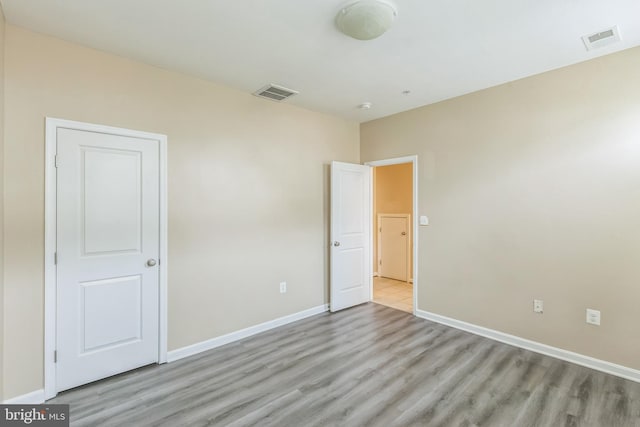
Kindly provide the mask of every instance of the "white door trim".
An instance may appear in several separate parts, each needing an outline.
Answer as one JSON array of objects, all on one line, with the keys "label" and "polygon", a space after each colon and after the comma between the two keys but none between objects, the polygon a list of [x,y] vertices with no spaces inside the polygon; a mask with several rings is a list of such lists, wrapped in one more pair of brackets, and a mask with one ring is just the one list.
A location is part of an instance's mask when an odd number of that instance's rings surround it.
[{"label": "white door trim", "polygon": [[[383,213],[377,215],[377,229],[376,231],[378,235],[377,242],[377,252],[378,272],[379,276],[382,276],[383,271],[380,267],[382,248],[380,226],[382,218],[402,218],[406,219],[408,224],[411,224],[411,214],[391,214]],[[407,278],[407,282],[411,282],[411,268],[412,260],[407,260],[406,272]],[[408,237],[406,242],[407,250],[406,252],[407,256],[413,256],[410,250],[411,246],[412,238],[411,232]]]},{"label": "white door trim", "polygon": [[159,332],[158,359],[159,363],[167,363],[167,291],[168,253],[167,238],[168,234],[167,219],[167,139],[165,135],[87,123],[47,117],[46,122],[45,147],[45,250],[44,254],[45,284],[45,301],[44,382],[45,400],[56,396],[56,372],[54,358],[54,352],[56,348],[56,268],[54,256],[56,248],[56,209],[57,195],[55,159],[56,153],[56,137],[58,128],[63,128],[156,140],[159,144],[160,157],[159,161],[160,181],[160,225],[159,229],[160,237],[159,290]]},{"label": "white door trim", "polygon": [[[418,232],[419,228],[418,203],[418,155],[402,157],[365,162],[365,164],[373,167],[384,166],[407,163],[412,163],[413,177],[413,210],[412,214],[413,228],[413,233],[412,237],[413,245],[413,270],[412,274],[413,282],[413,313],[415,316],[418,309],[417,303],[418,299]],[[373,232],[371,235],[371,247],[373,244]],[[373,292],[373,284],[371,284],[371,295]],[[373,211],[373,197],[372,199],[372,213]]]}]

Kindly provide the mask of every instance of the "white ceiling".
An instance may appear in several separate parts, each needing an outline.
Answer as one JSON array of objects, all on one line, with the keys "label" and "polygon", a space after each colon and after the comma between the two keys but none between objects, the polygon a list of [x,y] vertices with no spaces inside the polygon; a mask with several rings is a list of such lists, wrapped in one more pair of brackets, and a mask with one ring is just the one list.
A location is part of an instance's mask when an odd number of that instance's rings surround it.
[{"label": "white ceiling", "polygon": [[[333,19],[345,0],[197,0],[181,1],[159,0],[0,0],[9,23],[165,68],[181,71],[251,93],[270,82],[301,91],[298,95],[284,102],[362,122],[385,116],[635,46],[640,45],[640,0],[396,0],[399,15],[391,30],[380,38],[369,41],[359,41],[345,36],[335,28]],[[586,51],[580,36],[602,30],[618,24],[622,38],[620,43],[590,52]],[[358,110],[357,105],[370,101],[374,106],[369,110]]]}]

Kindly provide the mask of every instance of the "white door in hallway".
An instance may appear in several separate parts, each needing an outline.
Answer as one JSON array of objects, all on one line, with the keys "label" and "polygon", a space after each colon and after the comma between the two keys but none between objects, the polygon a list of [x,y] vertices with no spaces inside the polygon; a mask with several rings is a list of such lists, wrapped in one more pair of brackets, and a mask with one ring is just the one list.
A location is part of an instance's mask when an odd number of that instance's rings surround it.
[{"label": "white door in hallway", "polygon": [[57,128],[57,188],[56,229],[57,242],[56,365],[56,391],[61,391],[158,361],[159,349],[159,190],[159,141],[73,129]]},{"label": "white door in hallway", "polygon": [[337,162],[333,161],[331,168],[331,222],[330,311],[335,311],[370,301],[371,297],[371,233],[372,229],[371,220],[371,167],[362,165]]},{"label": "white door in hallway", "polygon": [[378,271],[380,276],[403,281],[408,281],[410,265],[409,261],[410,251],[410,215],[406,214],[378,214]]}]

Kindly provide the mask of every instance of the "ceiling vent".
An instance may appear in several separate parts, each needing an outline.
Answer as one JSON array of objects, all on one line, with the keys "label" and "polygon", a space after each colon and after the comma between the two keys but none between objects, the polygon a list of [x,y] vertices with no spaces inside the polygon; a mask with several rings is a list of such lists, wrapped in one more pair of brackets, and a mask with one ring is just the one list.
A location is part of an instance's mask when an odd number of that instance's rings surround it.
[{"label": "ceiling vent", "polygon": [[591,50],[603,47],[620,41],[621,40],[618,27],[614,25],[614,27],[607,29],[591,34],[583,36],[582,39],[584,43],[587,50]]},{"label": "ceiling vent", "polygon": [[275,101],[282,101],[286,99],[299,93],[299,92],[281,86],[270,84],[260,89],[253,94],[257,96],[265,98]]}]

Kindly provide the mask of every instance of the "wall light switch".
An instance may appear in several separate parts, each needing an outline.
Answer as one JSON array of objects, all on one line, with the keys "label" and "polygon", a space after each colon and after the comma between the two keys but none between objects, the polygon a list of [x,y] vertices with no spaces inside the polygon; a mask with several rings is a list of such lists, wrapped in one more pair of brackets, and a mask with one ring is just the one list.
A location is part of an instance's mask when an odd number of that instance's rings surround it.
[{"label": "wall light switch", "polygon": [[586,323],[591,324],[599,326],[600,324],[601,318],[601,314],[599,310],[590,309],[586,309]]},{"label": "wall light switch", "polygon": [[428,226],[429,224],[429,220],[427,216],[423,215],[419,217],[419,224],[422,226]]}]

